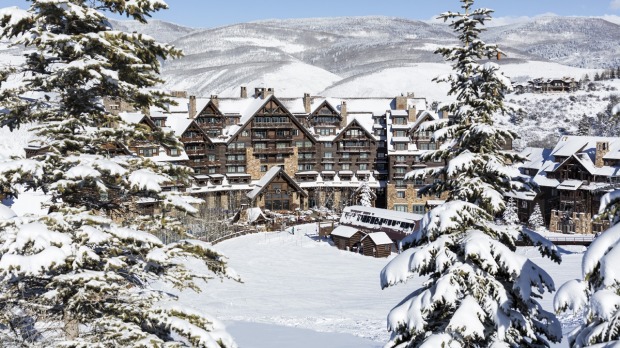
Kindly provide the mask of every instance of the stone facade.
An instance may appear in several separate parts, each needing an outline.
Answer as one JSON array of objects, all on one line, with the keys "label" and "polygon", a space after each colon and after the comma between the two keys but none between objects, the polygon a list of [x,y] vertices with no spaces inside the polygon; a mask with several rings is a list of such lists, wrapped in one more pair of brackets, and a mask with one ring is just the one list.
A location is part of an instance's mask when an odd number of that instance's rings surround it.
[{"label": "stone facade", "polygon": [[574,212],[568,215],[556,210],[552,210],[550,218],[549,229],[552,232],[563,233],[592,234],[592,228],[591,217],[589,213],[580,213]]}]

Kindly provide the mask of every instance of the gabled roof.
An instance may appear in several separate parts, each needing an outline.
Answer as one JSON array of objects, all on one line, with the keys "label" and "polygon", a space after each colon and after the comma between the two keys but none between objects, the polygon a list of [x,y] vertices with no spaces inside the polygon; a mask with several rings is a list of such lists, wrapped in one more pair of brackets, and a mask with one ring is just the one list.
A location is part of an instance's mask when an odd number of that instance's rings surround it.
[{"label": "gabled roof", "polygon": [[262,108],[266,106],[268,102],[273,101],[277,103],[285,112],[291,121],[293,123],[314,143],[318,142],[308,131],[297,119],[274,95],[270,95],[264,99],[253,99],[251,103],[248,104],[246,109],[241,116],[240,122],[241,126],[236,129],[233,134],[230,134],[230,139],[227,141],[230,143],[234,137],[238,135],[248,124],[256,115]]},{"label": "gabled roof", "polygon": [[359,232],[363,234],[365,234],[364,232],[354,227],[347,226],[343,225],[340,225],[335,228],[331,233],[331,235],[346,238],[350,238],[354,235]]},{"label": "gabled roof", "polygon": [[439,118],[437,114],[433,112],[427,111],[429,110],[424,110],[417,118],[415,122],[412,124],[410,129],[412,132],[416,130],[420,125],[420,124],[424,122],[429,121],[439,120]]},{"label": "gabled roof", "polygon": [[137,124],[144,123],[148,125],[151,129],[153,129],[157,128],[157,127],[151,119],[140,112],[122,112],[118,114],[120,115],[119,116],[122,120],[128,124]]},{"label": "gabled roof", "polygon": [[253,200],[279,175],[280,175],[292,186],[305,197],[307,197],[307,193],[284,171],[282,167],[278,166],[273,166],[270,170],[266,172],[260,180],[256,183],[253,190],[247,194],[247,197]]},{"label": "gabled roof", "polygon": [[338,106],[337,108],[334,104],[332,104],[333,99],[327,98],[322,101],[323,102],[318,103],[316,107],[315,108],[311,110],[311,114],[316,115],[320,115],[316,113],[325,106],[329,108],[331,111],[337,113],[339,116],[341,113]]},{"label": "gabled roof", "polygon": [[[369,132],[368,128],[363,125],[355,116],[358,116],[356,115],[350,115],[349,117],[348,115],[350,121],[338,134],[332,141],[336,141],[342,138],[343,136],[352,126],[356,125],[363,129],[367,137],[372,140],[376,140],[375,136],[370,132]],[[370,116],[370,129],[372,129],[372,123],[374,122]]]},{"label": "gabled roof", "polygon": [[385,232],[375,232],[367,234],[364,238],[363,236],[362,240],[363,241],[367,238],[371,239],[375,245],[387,245],[392,244],[394,243]]}]

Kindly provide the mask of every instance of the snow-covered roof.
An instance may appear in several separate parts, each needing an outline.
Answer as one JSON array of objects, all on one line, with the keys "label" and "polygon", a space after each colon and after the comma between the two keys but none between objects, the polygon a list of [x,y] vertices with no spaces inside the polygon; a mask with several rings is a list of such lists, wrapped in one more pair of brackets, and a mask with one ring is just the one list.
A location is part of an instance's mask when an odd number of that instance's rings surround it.
[{"label": "snow-covered roof", "polygon": [[259,218],[263,217],[264,219],[265,217],[261,209],[257,207],[253,208],[248,208],[246,211],[248,219],[248,222],[251,223],[256,222]]},{"label": "snow-covered roof", "polygon": [[505,194],[505,196],[513,198],[520,199],[518,200],[532,201],[536,198],[537,194],[537,193],[531,190],[527,190],[529,191],[511,191]]},{"label": "snow-covered roof", "polygon": [[545,161],[550,160],[552,150],[550,149],[531,147],[527,147],[522,151],[518,154],[527,159],[521,164],[519,164],[519,167],[523,168],[541,170],[542,166]]},{"label": "snow-covered roof", "polygon": [[261,179],[257,181],[254,185],[254,189],[246,195],[253,201],[267,185],[281,172],[287,180],[291,185],[297,188],[302,195],[307,196],[307,195],[299,185],[287,175],[283,168],[279,166],[274,166],[265,173]]},{"label": "snow-covered roof", "polygon": [[337,236],[345,238],[350,238],[356,233],[360,231],[359,229],[353,227],[342,225],[341,225],[337,227],[331,232],[331,235]]},{"label": "snow-covered roof", "polygon": [[376,231],[393,231],[404,234],[409,234],[413,232],[417,225],[418,221],[422,220],[422,215],[371,207],[357,206],[345,207],[340,219],[340,223],[344,225],[354,226]]},{"label": "snow-covered roof", "polygon": [[119,112],[119,117],[125,122],[129,124],[137,124],[141,122],[144,117],[145,117],[143,113],[139,112],[121,112],[120,114]]},{"label": "snow-covered roof", "polygon": [[579,180],[564,180],[564,181],[560,183],[557,187],[557,189],[564,190],[577,190],[583,183],[583,181]]},{"label": "snow-covered roof", "polygon": [[387,245],[392,244],[394,243],[385,232],[372,232],[374,233],[370,233],[363,238],[362,237],[362,241],[366,239],[366,238],[370,238],[374,243],[376,245]]},{"label": "snow-covered roof", "polygon": [[169,115],[166,119],[166,128],[169,128],[176,136],[180,137],[187,129],[194,120],[188,118],[183,115]]}]

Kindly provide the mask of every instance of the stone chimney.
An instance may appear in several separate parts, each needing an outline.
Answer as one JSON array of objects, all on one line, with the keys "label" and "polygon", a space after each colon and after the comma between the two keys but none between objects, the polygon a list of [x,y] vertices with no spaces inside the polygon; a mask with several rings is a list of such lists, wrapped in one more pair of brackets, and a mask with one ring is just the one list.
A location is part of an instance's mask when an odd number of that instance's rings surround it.
[{"label": "stone chimney", "polygon": [[401,95],[402,96],[397,96],[395,101],[396,101],[395,109],[398,110],[407,110],[407,96]]},{"label": "stone chimney", "polygon": [[240,89],[240,98],[246,98],[248,97],[247,92],[247,87],[245,86],[241,86]]},{"label": "stone chimney", "polygon": [[604,162],[603,158],[609,151],[609,143],[607,142],[597,142],[596,145],[595,166],[595,167],[600,168],[604,166]]},{"label": "stone chimney", "polygon": [[415,122],[417,119],[417,110],[415,106],[411,106],[413,107],[408,108],[408,121],[411,122]]},{"label": "stone chimney", "polygon": [[341,128],[345,128],[348,123],[348,116],[347,105],[346,101],[342,101],[340,111],[342,119],[341,124]]},{"label": "stone chimney", "polygon": [[192,119],[196,117],[197,110],[196,101],[196,96],[190,96],[189,99],[189,118]]},{"label": "stone chimney", "polygon": [[265,95],[265,88],[261,87],[256,87],[255,90],[254,97],[258,99],[264,99]]},{"label": "stone chimney", "polygon": [[219,109],[219,100],[218,95],[211,95],[210,100],[213,105],[214,106]]},{"label": "stone chimney", "polygon": [[303,101],[305,112],[309,114],[311,111],[311,98],[309,93],[305,93],[303,97]]}]

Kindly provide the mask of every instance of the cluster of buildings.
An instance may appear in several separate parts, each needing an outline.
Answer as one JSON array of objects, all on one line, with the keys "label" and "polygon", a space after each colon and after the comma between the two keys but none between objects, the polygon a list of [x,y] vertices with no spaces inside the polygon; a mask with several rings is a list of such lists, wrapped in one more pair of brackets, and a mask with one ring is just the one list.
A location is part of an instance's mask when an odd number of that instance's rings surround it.
[{"label": "cluster of buildings", "polygon": [[424,180],[406,181],[405,176],[410,170],[443,165],[443,163],[421,161],[422,154],[439,146],[431,137],[430,132],[416,132],[422,122],[440,118],[437,114],[427,110],[426,100],[410,94],[387,98],[328,98],[306,94],[299,98],[278,98],[272,88],[256,88],[251,96],[245,87],[241,87],[238,98],[220,98],[216,95],[204,99],[179,93],[174,94],[177,105],[171,105],[167,111],[156,109],[136,113],[120,101],[105,100],[106,108],[130,123],[173,132],[183,144],[183,149],[167,148],[158,144],[146,142],[131,144],[130,149],[133,153],[156,160],[181,164],[192,168],[194,182],[191,187],[171,187],[171,189],[186,190],[193,195],[205,199],[210,206],[234,212],[245,206],[278,212],[317,207],[325,207],[338,211],[359,202],[360,188],[363,182],[371,188],[374,206],[402,212],[423,213],[430,199],[417,197],[417,190],[428,183]]},{"label": "cluster of buildings", "polygon": [[571,77],[565,77],[561,78],[537,78],[526,82],[528,83],[517,83],[513,84],[514,91],[518,93],[550,93],[573,92],[579,90],[580,86],[580,82]]},{"label": "cluster of buildings", "polygon": [[520,167],[521,172],[529,176],[538,185],[538,189],[527,192],[511,193],[512,197],[517,201],[519,218],[522,222],[526,222],[535,205],[539,204],[545,220],[545,225],[551,232],[590,234],[605,231],[610,225],[610,221],[595,219],[599,211],[601,197],[612,190],[620,188],[620,138],[579,136],[563,136],[553,149],[527,148],[521,154],[528,159]]},{"label": "cluster of buildings", "polygon": [[[442,145],[434,141],[429,132],[418,132],[421,122],[442,118],[427,109],[426,100],[410,94],[387,98],[327,98],[306,94],[299,98],[278,98],[272,88],[255,88],[253,96],[242,86],[238,98],[198,98],[178,93],[174,98],[177,103],[166,111],[154,109],[143,112],[135,112],[112,100],[106,101],[106,107],[128,122],[173,132],[183,143],[183,149],[168,148],[146,142],[129,146],[132,152],[154,160],[172,162],[191,167],[194,171],[192,187],[169,186],[171,190],[182,190],[207,201],[208,206],[236,213],[243,208],[258,208],[275,212],[291,212],[317,207],[325,207],[340,212],[359,203],[361,184],[371,188],[375,207],[402,213],[422,214],[431,207],[441,203],[441,197],[418,197],[417,191],[430,182],[423,180],[405,180],[406,174],[412,170],[445,165],[441,162],[424,162],[421,155]],[[521,153],[528,161],[519,165],[522,173],[530,176],[538,187],[526,192],[513,192],[508,195],[516,200],[521,221],[526,223],[536,204],[540,205],[548,229],[553,232],[574,233],[595,233],[608,228],[609,221],[592,220],[598,212],[600,197],[620,185],[620,138],[564,136],[553,149],[528,148]],[[352,248],[371,231],[357,229],[359,240],[348,238],[345,248]],[[391,240],[403,239],[388,230],[375,230],[389,234]],[[511,150],[512,144],[508,141],[504,149]],[[349,223],[347,234],[353,232]]]}]

